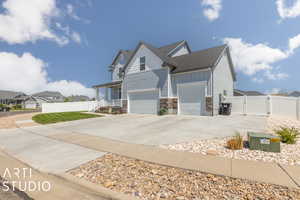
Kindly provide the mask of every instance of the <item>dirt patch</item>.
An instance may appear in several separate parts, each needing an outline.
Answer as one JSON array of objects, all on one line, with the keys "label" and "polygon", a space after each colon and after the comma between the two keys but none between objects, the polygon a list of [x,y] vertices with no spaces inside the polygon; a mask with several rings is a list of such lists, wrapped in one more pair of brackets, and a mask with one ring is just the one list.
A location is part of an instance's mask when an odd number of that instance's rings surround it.
[{"label": "dirt patch", "polygon": [[15,188],[14,191],[12,187],[12,186],[4,182],[6,181],[4,180],[0,177],[0,199],[3,200],[34,200],[31,198],[25,193]]},{"label": "dirt patch", "polygon": [[157,165],[142,161],[111,154],[107,155],[83,165],[76,169],[70,171],[69,173],[75,176],[103,186],[112,190],[135,196],[147,200],[156,200],[160,199],[173,200],[198,200],[202,199],[206,200],[241,199],[247,199],[251,200],[258,199],[278,200],[287,199],[300,199],[300,190],[290,189],[286,187],[270,184],[254,182],[246,180],[214,175],[210,174],[187,170]]},{"label": "dirt patch", "polygon": [[1,117],[0,120],[0,129],[9,129],[21,127],[35,126],[38,125],[38,124],[34,122],[24,123],[18,123],[18,121],[20,121],[31,120],[33,115],[40,114],[38,113],[29,113],[27,114],[20,114],[12,116],[6,117]]}]

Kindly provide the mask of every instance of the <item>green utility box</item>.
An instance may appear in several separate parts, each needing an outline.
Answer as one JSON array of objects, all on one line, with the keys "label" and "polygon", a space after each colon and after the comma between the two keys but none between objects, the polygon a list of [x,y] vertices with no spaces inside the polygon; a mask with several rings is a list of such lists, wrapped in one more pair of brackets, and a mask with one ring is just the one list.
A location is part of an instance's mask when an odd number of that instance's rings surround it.
[{"label": "green utility box", "polygon": [[249,146],[250,150],[259,150],[269,152],[280,152],[280,138],[278,137],[267,134],[261,133],[248,132],[248,138]]}]

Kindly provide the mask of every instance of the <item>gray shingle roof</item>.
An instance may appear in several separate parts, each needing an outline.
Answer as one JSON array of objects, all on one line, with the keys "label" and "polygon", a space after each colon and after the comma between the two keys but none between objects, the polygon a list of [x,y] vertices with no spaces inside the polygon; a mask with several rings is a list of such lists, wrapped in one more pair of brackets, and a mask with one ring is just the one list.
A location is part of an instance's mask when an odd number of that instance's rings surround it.
[{"label": "gray shingle roof", "polygon": [[[127,51],[127,54],[124,53],[128,59],[123,69],[125,71],[126,68],[135,54],[137,52],[141,45],[144,45],[163,61],[163,66],[168,66],[173,67],[172,73],[177,73],[190,71],[200,69],[204,69],[213,67],[217,63],[223,51],[227,50],[229,57],[230,66],[231,70],[234,80],[236,80],[236,75],[233,66],[230,54],[227,45],[224,45],[211,48],[194,52],[191,52],[186,41],[182,40],[184,41],[179,41],[172,44],[163,46],[158,48],[152,45],[142,41],[138,44],[134,51]],[[191,53],[180,56],[172,57],[168,56],[168,54],[182,43],[185,42],[188,48]],[[124,52],[122,49],[118,54],[114,60],[114,62],[120,53]]]},{"label": "gray shingle roof", "polygon": [[181,41],[179,41],[172,44],[163,46],[158,48],[160,52],[164,55],[167,55],[173,50],[180,45],[180,44],[186,42],[183,40]]},{"label": "gray shingle roof", "polygon": [[168,57],[168,53],[174,49],[181,43],[186,42],[184,41],[179,41],[172,44],[159,47],[160,48],[154,47],[154,46],[143,41],[140,41],[137,47],[136,47],[134,51],[131,51],[131,55],[124,67],[124,71],[125,70],[127,66],[130,62],[134,55],[137,51],[141,45],[144,45],[149,49],[157,56],[163,61],[165,62],[169,61],[170,57]]},{"label": "gray shingle roof", "polygon": [[87,96],[81,95],[72,95],[74,96],[70,96],[67,98],[71,100],[70,101],[74,102],[83,101],[88,101],[91,99]]},{"label": "gray shingle roof", "polygon": [[64,97],[60,92],[54,91],[42,91],[44,92],[39,92],[32,95],[32,96],[43,97]]},{"label": "gray shingle roof", "polygon": [[165,63],[169,64],[174,66],[175,67],[172,71],[172,73],[176,73],[194,70],[197,69],[204,69],[208,68],[213,67],[219,58],[221,54],[227,46],[228,45],[221,45],[223,46],[219,46],[207,49],[194,52],[180,56],[169,58],[171,59]]},{"label": "gray shingle roof", "polygon": [[246,95],[247,96],[261,96],[266,95],[262,93],[257,91],[244,91],[236,89],[234,89],[234,96],[242,96]]},{"label": "gray shingle roof", "polygon": [[17,92],[4,90],[0,90],[0,99],[13,99],[19,96],[25,96],[27,95],[21,92]]},{"label": "gray shingle roof", "polygon": [[293,91],[295,92],[291,92],[288,96],[295,97],[300,97],[300,92],[298,91]]}]

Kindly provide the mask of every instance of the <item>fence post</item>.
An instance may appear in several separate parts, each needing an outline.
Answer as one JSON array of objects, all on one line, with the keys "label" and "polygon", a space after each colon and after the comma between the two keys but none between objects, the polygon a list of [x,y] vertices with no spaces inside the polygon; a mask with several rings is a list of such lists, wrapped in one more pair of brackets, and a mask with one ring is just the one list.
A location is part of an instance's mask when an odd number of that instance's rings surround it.
[{"label": "fence post", "polygon": [[243,109],[243,114],[246,115],[247,115],[247,97],[248,96],[244,95]]},{"label": "fence post", "polygon": [[296,101],[297,102],[296,105],[296,111],[297,117],[296,115],[298,121],[299,119],[300,121],[300,112],[299,114],[300,110],[300,97],[298,97]]},{"label": "fence post", "polygon": [[271,116],[272,114],[272,97],[273,96],[269,95],[267,97],[267,115]]}]

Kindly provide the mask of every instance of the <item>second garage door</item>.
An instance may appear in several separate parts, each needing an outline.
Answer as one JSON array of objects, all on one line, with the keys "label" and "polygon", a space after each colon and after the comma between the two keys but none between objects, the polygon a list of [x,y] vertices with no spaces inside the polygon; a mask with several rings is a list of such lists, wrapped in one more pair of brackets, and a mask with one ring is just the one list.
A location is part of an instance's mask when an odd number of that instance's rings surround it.
[{"label": "second garage door", "polygon": [[149,91],[129,92],[129,113],[142,114],[157,114],[158,110],[159,96],[158,90],[153,90]]},{"label": "second garage door", "polygon": [[178,88],[179,106],[179,113],[183,115],[204,115],[205,101],[205,99],[206,83],[201,82],[198,82],[194,83],[190,83],[178,84]]}]

